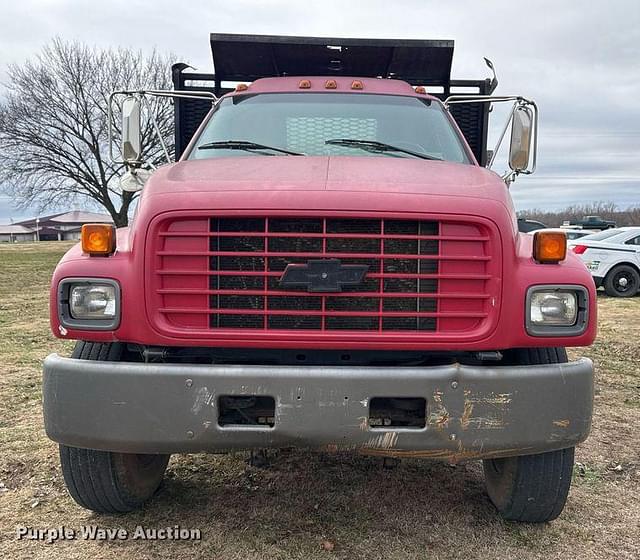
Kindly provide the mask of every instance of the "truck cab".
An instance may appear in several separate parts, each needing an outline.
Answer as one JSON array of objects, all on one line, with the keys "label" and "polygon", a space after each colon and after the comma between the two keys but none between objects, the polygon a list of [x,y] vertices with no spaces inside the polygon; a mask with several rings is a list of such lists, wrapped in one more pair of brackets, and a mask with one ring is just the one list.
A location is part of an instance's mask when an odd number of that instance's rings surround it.
[{"label": "truck cab", "polygon": [[[585,357],[569,363],[564,348],[591,345],[596,333],[596,300],[593,279],[577,255],[567,251],[564,233],[520,234],[508,186],[518,174],[530,172],[535,132],[532,107],[520,97],[489,97],[496,80],[454,82],[450,77],[452,41],[389,41],[211,35],[216,76],[185,73],[183,66],[174,67],[177,162],[157,168],[144,183],[135,216],[128,229],[87,226],[82,240],[57,266],[51,286],[51,324],[55,336],[78,341],[71,358],[49,355],[44,364],[44,412],[47,435],[59,444],[64,477],[72,497],[81,505],[99,512],[130,511],[150,499],[160,483],[170,454],[292,447],[452,462],[483,460],[488,494],[504,518],[532,522],[549,521],[561,513],[570,486],[574,447],[590,433],[594,367]],[[491,103],[514,100],[511,116],[510,174],[502,177],[487,168],[487,119]],[[127,189],[140,177],[135,119],[140,92],[127,92],[123,104],[123,159],[132,174]],[[456,94],[455,87],[477,86],[478,95]],[[210,90],[185,85],[210,79]],[[242,82],[224,92],[225,82]],[[442,88],[436,96],[427,87]]]}]

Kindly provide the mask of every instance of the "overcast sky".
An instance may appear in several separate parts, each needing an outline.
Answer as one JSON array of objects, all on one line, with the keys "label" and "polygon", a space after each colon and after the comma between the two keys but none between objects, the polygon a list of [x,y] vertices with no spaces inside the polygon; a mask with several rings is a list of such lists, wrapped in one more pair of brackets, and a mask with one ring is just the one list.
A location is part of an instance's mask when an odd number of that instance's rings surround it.
[{"label": "overcast sky", "polygon": [[[31,57],[54,36],[101,46],[121,46],[149,50],[154,47],[176,53],[201,71],[213,70],[207,37],[210,32],[455,40],[453,78],[483,78],[489,76],[482,57],[487,56],[494,62],[500,82],[498,94],[519,94],[536,100],[541,110],[538,173],[518,180],[511,188],[518,209],[535,207],[558,208],[578,202],[613,201],[622,206],[640,203],[640,0],[610,0],[606,2],[587,0],[484,0],[435,1],[431,0],[269,0],[190,0],[182,2],[163,0],[111,0],[104,2],[85,0],[1,0],[0,5],[0,81],[9,80],[5,66]],[[36,211],[16,211],[7,197],[0,197],[0,221],[32,214]]]}]

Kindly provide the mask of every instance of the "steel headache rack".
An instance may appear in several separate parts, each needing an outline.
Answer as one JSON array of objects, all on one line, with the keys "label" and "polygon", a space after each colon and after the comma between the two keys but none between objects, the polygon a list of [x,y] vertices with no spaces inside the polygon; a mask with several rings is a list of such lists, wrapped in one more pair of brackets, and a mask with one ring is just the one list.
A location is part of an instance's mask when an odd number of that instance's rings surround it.
[{"label": "steel headache rack", "polygon": [[[363,39],[224,34],[211,34],[210,38],[215,74],[187,72],[189,66],[183,63],[173,64],[172,71],[174,89],[184,91],[209,91],[219,96],[232,90],[228,82],[251,82],[264,77],[305,76],[342,76],[384,78],[404,80],[414,86],[426,86],[434,96],[444,100],[453,94],[474,96],[491,94],[497,86],[496,77],[479,80],[451,80],[454,40]],[[450,106],[450,110],[480,164],[484,166],[487,162],[487,142],[490,103],[464,103]],[[177,160],[211,107],[211,100],[183,99],[176,98],[175,103],[175,150]]]}]

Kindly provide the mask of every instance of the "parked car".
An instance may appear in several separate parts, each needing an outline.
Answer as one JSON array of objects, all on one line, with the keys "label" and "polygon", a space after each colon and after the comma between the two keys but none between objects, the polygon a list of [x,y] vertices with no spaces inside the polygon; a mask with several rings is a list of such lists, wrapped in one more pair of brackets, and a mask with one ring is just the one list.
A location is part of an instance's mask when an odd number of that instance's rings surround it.
[{"label": "parked car", "polygon": [[[591,272],[597,287],[603,286],[608,295],[616,297],[631,297],[637,294],[640,289],[640,227],[624,227],[605,231],[592,235],[584,237],[570,244],[574,253],[578,254]],[[613,235],[602,235],[606,233],[613,233]]]},{"label": "parked car", "polygon": [[518,224],[518,230],[522,233],[530,233],[539,230],[548,228],[544,223],[534,220],[519,218],[517,222]]}]

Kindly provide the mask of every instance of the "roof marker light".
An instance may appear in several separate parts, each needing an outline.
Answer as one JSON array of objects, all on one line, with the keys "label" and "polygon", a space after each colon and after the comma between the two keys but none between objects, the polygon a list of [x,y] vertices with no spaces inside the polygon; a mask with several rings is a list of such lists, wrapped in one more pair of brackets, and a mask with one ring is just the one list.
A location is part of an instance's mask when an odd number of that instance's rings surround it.
[{"label": "roof marker light", "polygon": [[235,89],[236,92],[242,92],[248,90],[248,85],[244,83],[240,83],[239,85],[238,83]]},{"label": "roof marker light", "polygon": [[423,86],[419,86],[415,88],[415,92],[418,94],[427,94],[426,88]]},{"label": "roof marker light", "polygon": [[351,89],[354,90],[362,90],[364,89],[364,85],[362,81],[358,80],[354,80],[351,85]]},{"label": "roof marker light", "polygon": [[328,89],[337,89],[337,84],[336,80],[332,79],[330,79],[325,82],[325,88]]},{"label": "roof marker light", "polygon": [[302,89],[310,89],[311,87],[311,81],[307,79],[302,79],[304,80],[300,80],[299,84],[299,88]]}]

